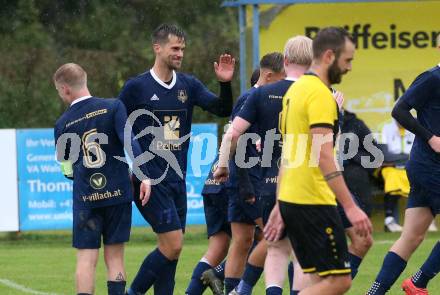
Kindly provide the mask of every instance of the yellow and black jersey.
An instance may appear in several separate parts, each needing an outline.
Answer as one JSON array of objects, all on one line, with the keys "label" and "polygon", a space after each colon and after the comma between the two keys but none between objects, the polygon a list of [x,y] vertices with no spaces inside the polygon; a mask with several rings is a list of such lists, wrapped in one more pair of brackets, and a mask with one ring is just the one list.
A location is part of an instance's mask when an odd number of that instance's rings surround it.
[{"label": "yellow and black jersey", "polygon": [[338,110],[336,102],[333,97],[331,91],[316,75],[310,74],[305,74],[297,82],[292,85],[283,98],[283,108],[281,120],[281,127],[284,141],[283,148],[283,166],[284,170],[280,185],[279,199],[283,201],[298,204],[325,205],[336,205],[335,196],[328,185],[323,176],[318,165],[318,161],[319,151],[312,153],[312,138],[310,130],[315,127],[327,127],[338,131]]}]

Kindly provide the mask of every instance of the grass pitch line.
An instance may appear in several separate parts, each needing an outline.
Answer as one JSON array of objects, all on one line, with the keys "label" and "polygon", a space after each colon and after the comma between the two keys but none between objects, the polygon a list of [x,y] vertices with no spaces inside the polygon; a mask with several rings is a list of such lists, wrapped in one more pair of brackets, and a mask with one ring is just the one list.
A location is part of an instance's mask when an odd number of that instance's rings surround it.
[{"label": "grass pitch line", "polygon": [[21,291],[25,293],[37,295],[59,295],[55,293],[49,293],[37,291],[26,287],[18,284],[10,280],[6,279],[0,279],[0,283],[14,289]]}]

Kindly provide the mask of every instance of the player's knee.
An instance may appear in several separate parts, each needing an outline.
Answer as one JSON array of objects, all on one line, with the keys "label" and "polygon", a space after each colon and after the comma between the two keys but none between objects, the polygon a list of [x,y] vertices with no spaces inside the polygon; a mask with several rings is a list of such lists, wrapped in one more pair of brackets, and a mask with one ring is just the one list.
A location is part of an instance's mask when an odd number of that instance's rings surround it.
[{"label": "player's knee", "polygon": [[169,243],[165,243],[163,244],[159,247],[161,251],[167,258],[171,260],[178,259],[182,250],[183,245],[182,241],[178,240],[173,240],[175,241],[170,241]]},{"label": "player's knee", "polygon": [[363,256],[365,255],[372,246],[373,244],[373,239],[371,235],[366,236],[368,237],[364,237],[354,240],[351,246],[358,255]]},{"label": "player's knee", "polygon": [[253,241],[253,237],[251,236],[240,236],[235,238],[235,245],[237,248],[247,252],[252,245]]},{"label": "player's knee", "polygon": [[342,275],[344,276],[333,276],[333,278],[330,283],[331,283],[332,287],[337,289],[337,292],[335,293],[342,294],[343,294],[348,291],[351,287],[352,281],[351,277],[347,275]]}]

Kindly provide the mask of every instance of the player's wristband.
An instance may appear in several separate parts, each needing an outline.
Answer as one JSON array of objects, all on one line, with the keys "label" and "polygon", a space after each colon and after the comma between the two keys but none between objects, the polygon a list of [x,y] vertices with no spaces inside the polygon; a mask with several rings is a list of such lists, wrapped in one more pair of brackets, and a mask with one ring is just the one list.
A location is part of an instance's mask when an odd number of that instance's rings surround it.
[{"label": "player's wristband", "polygon": [[73,176],[73,166],[71,161],[63,161],[59,164],[61,164],[61,170],[63,174],[67,177],[72,178]]},{"label": "player's wristband", "polygon": [[332,172],[324,176],[324,178],[327,182],[333,179],[342,175],[342,172],[340,171],[335,171],[333,172]]}]

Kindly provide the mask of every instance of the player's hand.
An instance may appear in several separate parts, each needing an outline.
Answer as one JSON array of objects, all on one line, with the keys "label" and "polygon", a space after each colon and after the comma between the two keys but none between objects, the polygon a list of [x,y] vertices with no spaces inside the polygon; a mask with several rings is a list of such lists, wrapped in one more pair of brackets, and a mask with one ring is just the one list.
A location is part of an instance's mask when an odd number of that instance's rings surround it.
[{"label": "player's hand", "polygon": [[333,92],[333,96],[339,108],[339,110],[341,110],[343,106],[344,100],[344,96],[342,92],[335,90]]},{"label": "player's hand", "polygon": [[222,183],[226,182],[229,176],[229,171],[228,167],[217,167],[213,174],[215,180],[221,183]]},{"label": "player's hand", "polygon": [[357,234],[362,237],[366,237],[372,233],[372,225],[367,215],[357,206],[353,206],[347,209],[344,208],[347,217],[353,226],[355,230],[356,234]]},{"label": "player's hand", "polygon": [[221,82],[227,82],[231,81],[234,73],[235,65],[235,60],[231,55],[227,54],[222,54],[219,59],[219,62],[214,62],[214,68],[217,79]]},{"label": "player's hand", "polygon": [[285,227],[285,225],[280,212],[278,203],[276,203],[270,215],[267,223],[265,227],[264,228],[264,236],[267,241],[271,241],[271,242],[279,240],[282,234]]},{"label": "player's hand", "polygon": [[433,150],[437,153],[440,153],[440,137],[434,135],[434,136],[431,137],[431,139],[429,139],[428,143]]},{"label": "player's hand", "polygon": [[139,198],[141,201],[142,206],[145,206],[149,200],[151,192],[151,183],[149,179],[145,179],[147,180],[143,180],[140,185],[140,193]]}]

